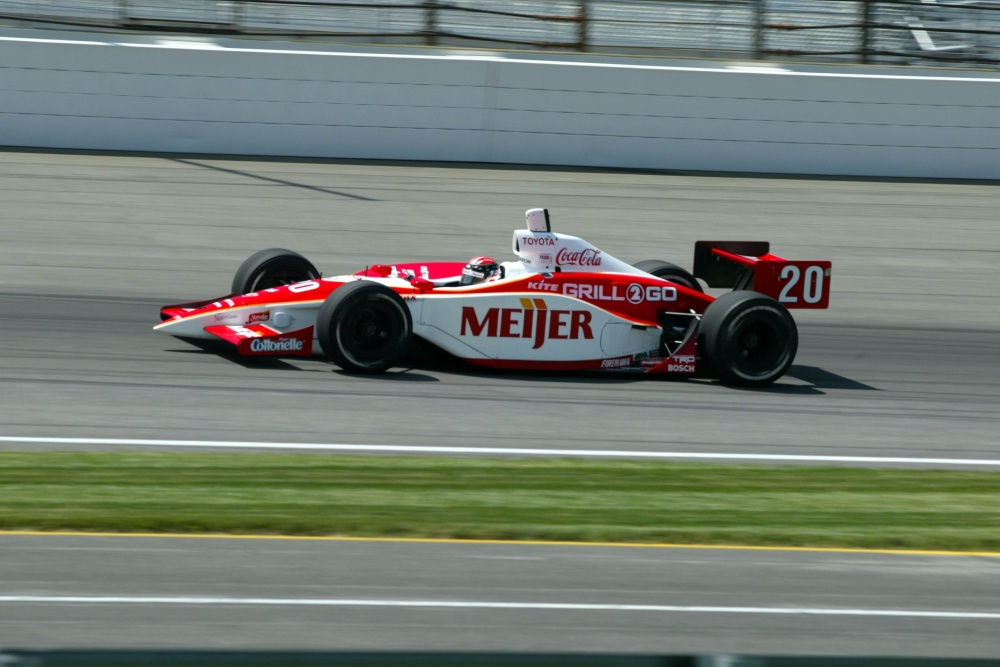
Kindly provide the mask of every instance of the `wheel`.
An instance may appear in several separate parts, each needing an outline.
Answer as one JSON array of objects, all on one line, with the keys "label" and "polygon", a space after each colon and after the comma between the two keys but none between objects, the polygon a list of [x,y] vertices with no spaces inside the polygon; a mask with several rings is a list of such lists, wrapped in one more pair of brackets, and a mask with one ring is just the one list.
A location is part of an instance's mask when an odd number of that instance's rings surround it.
[{"label": "wheel", "polygon": [[396,364],[407,352],[412,332],[412,319],[409,309],[399,295],[383,285],[369,281],[359,281],[347,284],[335,290],[320,307],[317,322],[317,338],[324,351],[345,371],[356,373],[380,373]]},{"label": "wheel", "polygon": [[644,260],[633,265],[633,267],[655,276],[684,286],[699,292],[703,292],[703,289],[697,279],[690,273],[681,267],[671,263],[659,260]]},{"label": "wheel", "polygon": [[772,383],[787,372],[795,357],[798,343],[797,327],[787,309],[771,297],[750,291],[734,291],[723,295],[707,306],[702,318],[699,331],[699,342],[703,347],[703,354],[718,377],[725,382],[745,386],[764,386]]},{"label": "wheel", "polygon": [[300,254],[286,249],[274,248],[255,252],[241,264],[234,277],[231,291],[236,294],[244,294],[312,279],[318,279],[321,275],[312,263]]}]

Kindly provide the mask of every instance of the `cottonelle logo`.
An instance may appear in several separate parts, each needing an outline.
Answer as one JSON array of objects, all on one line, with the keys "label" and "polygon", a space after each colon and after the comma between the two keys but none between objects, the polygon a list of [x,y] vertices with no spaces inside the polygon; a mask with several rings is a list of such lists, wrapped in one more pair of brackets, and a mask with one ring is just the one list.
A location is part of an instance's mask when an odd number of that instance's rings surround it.
[{"label": "cottonelle logo", "polygon": [[258,338],[251,341],[249,347],[251,352],[257,353],[276,352],[294,352],[301,351],[304,345],[303,341],[296,338],[281,338],[276,340]]},{"label": "cottonelle logo", "polygon": [[592,314],[584,310],[549,310],[544,300],[540,298],[520,298],[521,308],[488,308],[481,318],[475,307],[465,306],[462,310],[460,335],[483,336],[491,338],[520,338],[533,340],[532,349],[538,349],[544,345],[547,340],[592,340],[594,336],[591,326]]}]

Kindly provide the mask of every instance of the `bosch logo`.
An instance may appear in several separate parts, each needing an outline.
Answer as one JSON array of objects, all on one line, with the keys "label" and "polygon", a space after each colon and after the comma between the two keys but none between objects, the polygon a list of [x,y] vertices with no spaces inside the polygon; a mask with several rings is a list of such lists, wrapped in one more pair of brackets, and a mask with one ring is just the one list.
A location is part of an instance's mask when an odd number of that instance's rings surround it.
[{"label": "bosch logo", "polygon": [[274,352],[292,352],[301,351],[304,346],[303,341],[295,338],[282,338],[277,340],[267,339],[255,339],[249,344],[250,351],[255,353]]}]

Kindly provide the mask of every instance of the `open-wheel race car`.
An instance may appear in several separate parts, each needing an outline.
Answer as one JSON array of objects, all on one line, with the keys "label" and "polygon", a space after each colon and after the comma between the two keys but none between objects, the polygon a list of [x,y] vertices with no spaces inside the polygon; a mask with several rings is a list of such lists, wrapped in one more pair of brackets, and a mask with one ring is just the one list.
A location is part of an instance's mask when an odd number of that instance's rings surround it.
[{"label": "open-wheel race car", "polygon": [[[493,368],[635,372],[680,376],[707,375],[735,385],[764,386],[785,375],[796,355],[799,334],[789,308],[827,308],[829,300],[831,262],[789,260],[770,254],[768,242],[697,241],[692,272],[661,260],[646,260],[630,266],[579,238],[552,231],[547,209],[529,209],[526,228],[513,234],[514,261],[497,262],[482,256],[467,262],[416,262],[370,265],[355,274],[324,278],[309,260],[290,250],[270,249],[253,254],[237,269],[230,294],[210,300],[164,306],[156,330],[178,337],[220,339],[234,345],[241,355],[326,355],[348,373],[378,373],[397,365],[408,352],[412,338],[420,338],[471,364]],[[704,293],[699,278],[710,287],[733,289],[716,298]]]}]

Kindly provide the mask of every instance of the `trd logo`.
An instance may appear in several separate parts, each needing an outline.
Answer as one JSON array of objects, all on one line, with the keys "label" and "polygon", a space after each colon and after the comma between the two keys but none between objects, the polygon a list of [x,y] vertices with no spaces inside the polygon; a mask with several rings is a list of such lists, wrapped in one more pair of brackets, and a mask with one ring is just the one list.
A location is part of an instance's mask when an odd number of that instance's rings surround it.
[{"label": "trd logo", "polygon": [[462,312],[460,335],[533,339],[532,349],[539,349],[548,339],[557,340],[574,340],[585,339],[590,340],[594,338],[591,326],[592,315],[589,311],[577,310],[549,310],[543,299],[520,298],[522,308],[488,308],[481,319],[474,307],[468,306],[463,307]]}]

